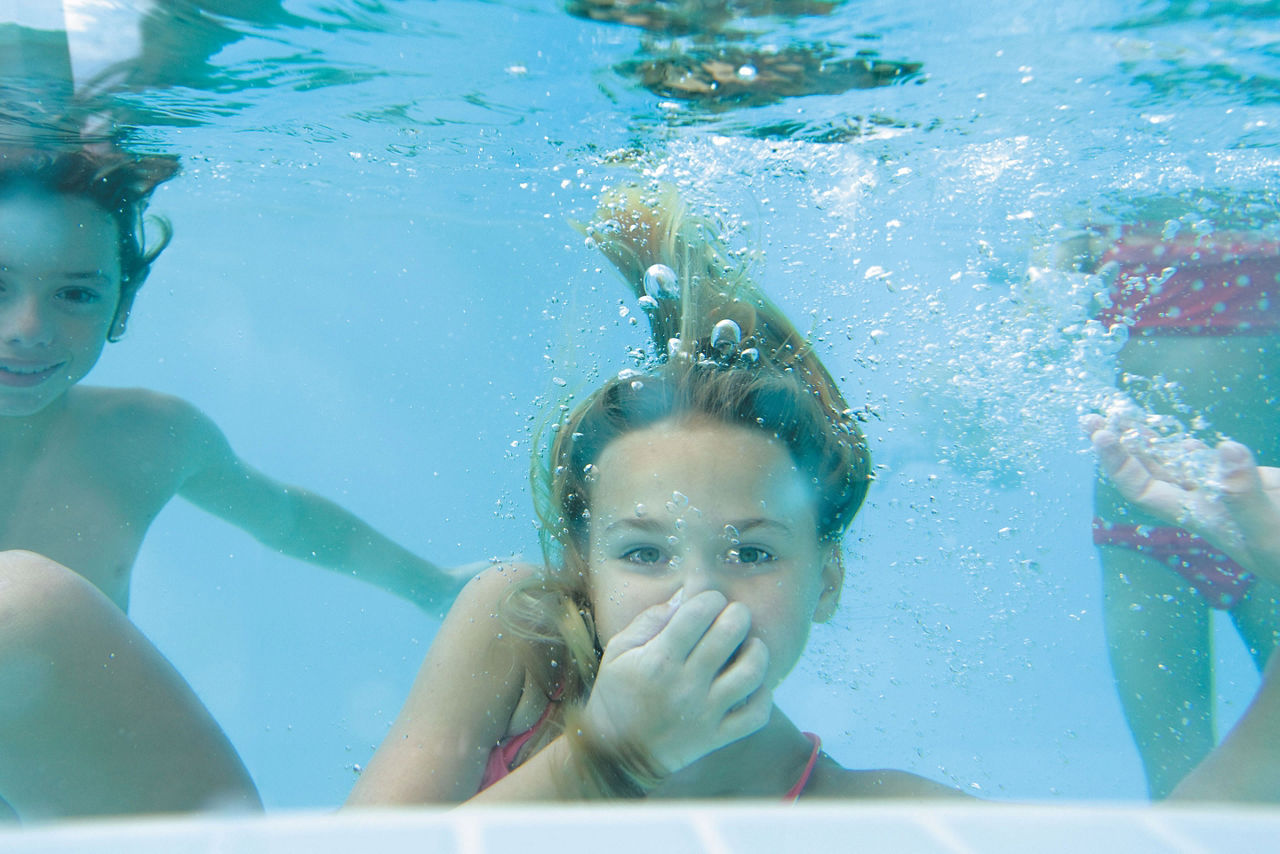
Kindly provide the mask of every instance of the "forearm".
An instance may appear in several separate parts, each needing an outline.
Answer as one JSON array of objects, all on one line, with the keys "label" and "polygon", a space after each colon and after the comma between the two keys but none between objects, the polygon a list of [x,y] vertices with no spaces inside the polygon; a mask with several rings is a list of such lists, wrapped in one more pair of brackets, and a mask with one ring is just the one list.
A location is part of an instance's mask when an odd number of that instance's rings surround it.
[{"label": "forearm", "polygon": [[440,610],[448,606],[460,585],[438,566],[414,554],[374,529],[360,518],[333,502],[296,487],[287,487],[290,509],[288,525],[259,537],[263,543],[285,554],[376,585],[429,610]]},{"label": "forearm", "polygon": [[1273,654],[1263,674],[1261,685],[1245,713],[1220,744],[1175,790],[1169,798],[1174,801],[1233,801],[1259,803],[1280,803],[1280,654]]},{"label": "forearm", "polygon": [[546,800],[573,801],[635,799],[644,797],[662,782],[662,777],[633,767],[635,757],[628,758],[604,748],[571,722],[565,732],[510,774],[466,802],[477,805]]}]

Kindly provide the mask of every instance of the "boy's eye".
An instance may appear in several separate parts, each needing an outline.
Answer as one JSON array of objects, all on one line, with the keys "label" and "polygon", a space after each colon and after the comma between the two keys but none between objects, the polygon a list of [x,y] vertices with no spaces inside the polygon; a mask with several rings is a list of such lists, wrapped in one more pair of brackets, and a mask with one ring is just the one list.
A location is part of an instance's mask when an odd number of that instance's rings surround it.
[{"label": "boy's eye", "polygon": [[62,289],[58,294],[59,298],[77,305],[88,305],[96,303],[102,299],[101,294],[97,291],[93,289],[81,287]]},{"label": "boy's eye", "polygon": [[729,557],[731,562],[746,564],[755,564],[768,562],[774,560],[773,555],[761,548],[753,546],[740,546],[729,551]]},{"label": "boy's eye", "polygon": [[662,553],[657,547],[651,546],[641,546],[629,550],[622,555],[623,559],[635,564],[646,565],[653,565],[662,561]]}]

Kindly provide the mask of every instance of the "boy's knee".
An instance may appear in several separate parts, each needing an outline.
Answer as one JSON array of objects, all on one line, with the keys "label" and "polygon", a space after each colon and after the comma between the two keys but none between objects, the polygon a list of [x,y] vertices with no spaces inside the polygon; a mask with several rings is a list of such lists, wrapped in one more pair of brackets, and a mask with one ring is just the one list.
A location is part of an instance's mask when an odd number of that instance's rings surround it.
[{"label": "boy's knee", "polygon": [[34,552],[19,550],[0,551],[0,634],[7,628],[11,630],[50,628],[61,619],[79,613],[94,600],[101,598],[101,594],[84,578],[56,561]]}]

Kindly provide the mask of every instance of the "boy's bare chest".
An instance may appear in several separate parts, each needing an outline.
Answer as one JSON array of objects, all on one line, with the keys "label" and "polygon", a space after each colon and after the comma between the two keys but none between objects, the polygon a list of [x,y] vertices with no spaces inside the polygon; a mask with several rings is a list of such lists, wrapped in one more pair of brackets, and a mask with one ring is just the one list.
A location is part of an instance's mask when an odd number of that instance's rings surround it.
[{"label": "boy's bare chest", "polygon": [[82,440],[63,434],[43,443],[0,450],[0,549],[22,549],[38,552],[63,564],[85,576],[122,607],[127,599],[130,572],[148,526],[174,493],[176,485],[155,462],[136,458],[131,442],[118,445],[93,439]]}]

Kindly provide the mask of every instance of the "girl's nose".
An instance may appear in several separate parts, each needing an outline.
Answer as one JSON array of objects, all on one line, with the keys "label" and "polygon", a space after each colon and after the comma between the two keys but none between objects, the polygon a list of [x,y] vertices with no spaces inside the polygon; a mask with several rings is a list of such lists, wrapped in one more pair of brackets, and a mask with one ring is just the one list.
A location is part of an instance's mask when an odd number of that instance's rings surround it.
[{"label": "girl's nose", "polygon": [[690,560],[686,565],[685,570],[682,574],[682,583],[684,587],[686,600],[706,590],[715,590],[727,594],[722,585],[723,579],[721,574],[714,571],[712,564],[708,561]]}]

